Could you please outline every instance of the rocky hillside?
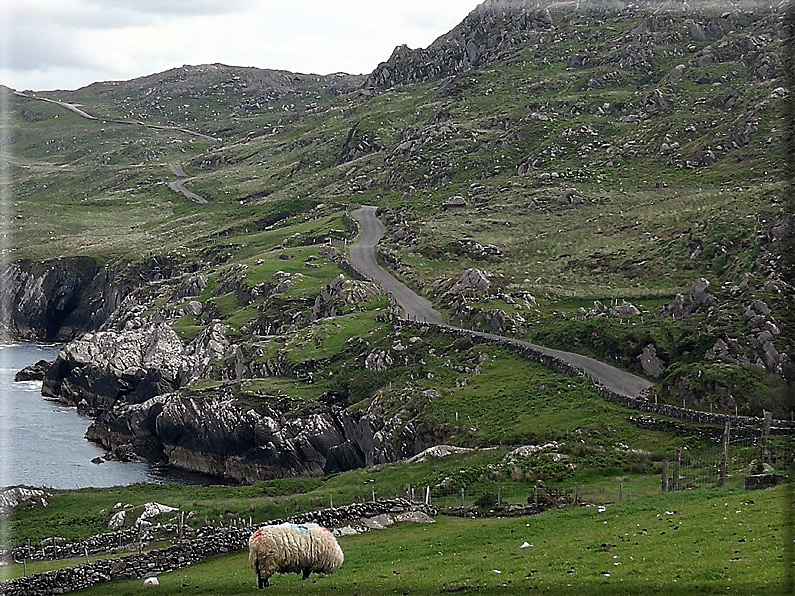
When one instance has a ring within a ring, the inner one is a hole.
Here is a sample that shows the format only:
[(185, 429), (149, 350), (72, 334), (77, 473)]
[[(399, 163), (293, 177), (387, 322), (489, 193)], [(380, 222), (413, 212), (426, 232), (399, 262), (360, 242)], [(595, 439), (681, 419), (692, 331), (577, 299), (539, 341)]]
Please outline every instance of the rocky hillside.
[[(44, 380), (47, 393), (98, 417), (90, 435), (117, 457), (150, 459), (242, 480), (337, 471), (406, 457), (440, 441), (468, 445), (559, 439), (578, 429), (592, 444), (611, 448), (627, 418), (616, 411), (598, 422), (575, 418), (541, 424), (520, 414), (598, 398), (588, 384), (513, 360), (509, 353), (429, 332), (394, 327), (387, 299), (349, 268), (344, 254), (356, 231), (348, 212), (357, 204), (377, 204), (388, 232), (378, 256), (396, 275), (430, 300), (451, 324), (509, 335), (595, 357), (647, 376), (659, 401), (705, 410), (790, 417), (795, 377), (791, 281), (792, 191), (786, 164), (792, 66), (784, 7), (716, 1), (693, 8), (680, 3), (546, 3), (487, 0), (426, 49), (399, 48), (368, 77), (306, 75), (220, 65), (188, 66), (126, 82), (98, 83), (74, 92), (8, 94), (15, 212), (5, 223), (14, 240), (3, 275), (2, 320), (11, 337), (74, 340), (64, 349)], [(203, 201), (170, 190), (177, 180)]]

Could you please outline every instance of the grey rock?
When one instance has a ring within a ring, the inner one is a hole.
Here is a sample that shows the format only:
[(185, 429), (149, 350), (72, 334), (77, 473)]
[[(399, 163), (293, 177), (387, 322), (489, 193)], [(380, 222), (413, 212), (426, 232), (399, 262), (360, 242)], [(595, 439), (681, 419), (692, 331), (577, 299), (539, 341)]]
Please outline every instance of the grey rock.
[(564, 190), (558, 200), (558, 204), (563, 205), (579, 205), (583, 203), (584, 199), (581, 193), (577, 189), (573, 188), (569, 188)]
[(467, 203), (463, 196), (459, 195), (455, 195), (447, 199), (443, 204), (443, 209), (447, 210), (456, 209), (461, 209), (466, 207)]
[(628, 302), (624, 301), (622, 304), (618, 305), (611, 310), (612, 314), (619, 317), (624, 318), (628, 318), (641, 315), (641, 311), (634, 305)]
[(175, 293), (173, 299), (176, 300), (180, 300), (184, 298), (198, 296), (203, 292), (207, 285), (207, 279), (205, 275), (201, 274), (197, 274), (187, 278), (180, 284)]
[(765, 322), (765, 328), (768, 333), (773, 337), (778, 337), (781, 332), (778, 326), (773, 322), (769, 320)]
[(707, 37), (703, 29), (699, 24), (692, 20), (688, 20), (686, 23), (688, 27), (689, 33), (692, 40), (698, 42), (707, 42)]
[(650, 344), (645, 346), (640, 356), (638, 356), (642, 367), (645, 373), (655, 378), (659, 378), (665, 370), (665, 362), (657, 356), (655, 344)]
[(186, 315), (200, 316), (203, 312), (203, 306), (201, 302), (193, 300), (189, 302), (187, 306), (185, 307), (184, 311)]
[(470, 293), (482, 294), (487, 293), (491, 286), (491, 279), (493, 276), (489, 271), (478, 269), (466, 269), (461, 275), (454, 279), (452, 284), (443, 296), (447, 296), (459, 294)]
[(683, 75), (685, 70), (685, 64), (679, 64), (669, 73), (668, 77), (670, 82), (673, 83), (680, 79)]
[(760, 299), (755, 301), (751, 304), (751, 308), (758, 313), (763, 316), (768, 317), (773, 313), (767, 303)]
[(390, 369), (394, 363), (393, 359), (387, 351), (383, 350), (376, 350), (367, 355), (365, 362), (365, 368), (370, 371), (381, 372)]
[(709, 293), (710, 283), (706, 278), (700, 278), (694, 282), (690, 290), (690, 297), (693, 303), (697, 307), (709, 307), (715, 303), (715, 297)]
[(115, 512), (108, 523), (108, 528), (111, 530), (117, 530), (121, 529), (124, 525), (126, 520), (127, 512), (124, 510)]

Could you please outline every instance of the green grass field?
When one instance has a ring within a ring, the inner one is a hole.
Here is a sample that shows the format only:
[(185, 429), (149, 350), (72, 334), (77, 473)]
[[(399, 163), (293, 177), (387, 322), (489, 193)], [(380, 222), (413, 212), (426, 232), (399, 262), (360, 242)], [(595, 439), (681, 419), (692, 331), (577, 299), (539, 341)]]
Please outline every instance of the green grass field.
[[(340, 539), (347, 560), (337, 575), (326, 577), (313, 576), (305, 583), (296, 576), (274, 576), (268, 594), (435, 594), (446, 593), (513, 594), (532, 593), (579, 594), (585, 592), (599, 594), (786, 594), (792, 580), (792, 485), (765, 491), (711, 490), (655, 495), (610, 505), (602, 515), (593, 507), (549, 511), (539, 516), (511, 519), (471, 519), (440, 516), (433, 525), (402, 524), (385, 530)], [(160, 594), (258, 594), (245, 553), (234, 554), (161, 576)], [(138, 580), (100, 586), (79, 594), (138, 594), (142, 588)], [(519, 549), (526, 540), (532, 548)]]

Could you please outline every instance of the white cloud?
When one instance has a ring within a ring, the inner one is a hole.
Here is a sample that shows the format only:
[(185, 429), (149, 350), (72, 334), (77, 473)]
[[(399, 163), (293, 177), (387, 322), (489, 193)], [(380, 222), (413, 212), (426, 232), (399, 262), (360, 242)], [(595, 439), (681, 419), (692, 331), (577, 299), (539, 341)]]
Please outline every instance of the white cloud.
[(384, 3), (371, 0), (160, 0), (3, 0), (3, 20), (10, 28), (0, 66), (0, 82), (16, 88), (46, 89), (79, 87), (98, 80), (123, 79), (146, 75), (184, 64), (221, 63), (324, 74), (338, 71), (366, 73), (388, 58), (395, 46), (405, 43), (411, 47), (424, 47), (459, 23), (476, 5), (478, 0), (392, 0)]

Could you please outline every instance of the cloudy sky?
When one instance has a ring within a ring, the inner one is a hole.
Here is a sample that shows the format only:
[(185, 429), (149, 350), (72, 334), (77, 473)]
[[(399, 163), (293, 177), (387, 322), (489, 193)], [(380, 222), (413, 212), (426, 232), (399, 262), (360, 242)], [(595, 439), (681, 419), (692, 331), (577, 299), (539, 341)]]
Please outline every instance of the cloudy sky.
[(128, 79), (187, 64), (220, 63), (323, 74), (341, 71), (358, 74), (369, 72), (389, 57), (395, 46), (424, 47), (459, 23), (481, 0), (0, 0), (0, 83), (19, 90), (73, 89), (98, 81)]

